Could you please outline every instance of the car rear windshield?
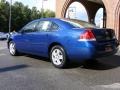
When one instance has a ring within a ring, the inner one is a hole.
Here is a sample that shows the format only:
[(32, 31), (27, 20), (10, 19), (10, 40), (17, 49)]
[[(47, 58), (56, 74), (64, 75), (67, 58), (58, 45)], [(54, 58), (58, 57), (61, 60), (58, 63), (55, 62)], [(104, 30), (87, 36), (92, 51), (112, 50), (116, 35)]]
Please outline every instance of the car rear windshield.
[(76, 28), (99, 28), (93, 24), (80, 20), (72, 19), (65, 19), (62, 21), (64, 21), (70, 24)]

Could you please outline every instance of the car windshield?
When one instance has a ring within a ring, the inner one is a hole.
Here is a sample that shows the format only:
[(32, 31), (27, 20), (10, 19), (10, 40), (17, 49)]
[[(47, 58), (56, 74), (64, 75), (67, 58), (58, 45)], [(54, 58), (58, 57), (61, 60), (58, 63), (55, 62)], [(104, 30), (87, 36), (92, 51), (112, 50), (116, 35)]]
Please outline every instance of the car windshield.
[(80, 20), (72, 19), (65, 19), (67, 20), (62, 20), (70, 24), (76, 28), (99, 28), (93, 24)]

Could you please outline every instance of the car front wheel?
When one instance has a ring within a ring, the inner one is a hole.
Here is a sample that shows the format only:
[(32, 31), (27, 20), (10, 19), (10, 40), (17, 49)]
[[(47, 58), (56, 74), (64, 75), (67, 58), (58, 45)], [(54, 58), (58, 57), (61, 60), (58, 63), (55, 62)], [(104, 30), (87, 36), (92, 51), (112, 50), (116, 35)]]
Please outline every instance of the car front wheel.
[(14, 56), (18, 55), (18, 53), (16, 49), (15, 43), (12, 41), (9, 43), (9, 51), (12, 56)]
[(67, 63), (67, 60), (65, 50), (63, 49), (64, 48), (58, 45), (57, 45), (53, 47), (52, 48), (50, 54), (50, 58), (53, 65), (58, 68), (65, 68)]

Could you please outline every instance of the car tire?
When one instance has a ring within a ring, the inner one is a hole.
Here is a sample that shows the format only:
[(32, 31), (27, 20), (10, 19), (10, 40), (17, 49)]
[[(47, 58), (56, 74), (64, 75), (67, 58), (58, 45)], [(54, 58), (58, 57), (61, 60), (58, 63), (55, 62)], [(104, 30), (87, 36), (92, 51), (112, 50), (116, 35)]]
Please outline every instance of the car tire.
[(16, 46), (14, 42), (12, 41), (10, 41), (9, 44), (9, 51), (12, 56), (17, 56), (19, 54), (16, 48)]
[(67, 61), (67, 56), (65, 51), (63, 47), (59, 45), (55, 45), (57, 46), (53, 46), (50, 52), (50, 58), (53, 65), (57, 68), (65, 68), (66, 67), (68, 62)]

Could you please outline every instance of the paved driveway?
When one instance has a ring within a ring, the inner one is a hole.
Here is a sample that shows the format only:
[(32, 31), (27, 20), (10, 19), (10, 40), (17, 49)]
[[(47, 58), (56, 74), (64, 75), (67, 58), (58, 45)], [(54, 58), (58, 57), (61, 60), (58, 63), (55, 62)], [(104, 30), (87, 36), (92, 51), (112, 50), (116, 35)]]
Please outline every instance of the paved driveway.
[(119, 52), (115, 55), (110, 57), (98, 59), (97, 61), (91, 62), (87, 62), (83, 64), (85, 65), (78, 65), (74, 64), (69, 67), (70, 68), (64, 69), (57, 69), (52, 66), (48, 59), (38, 57), (34, 56), (27, 55), (14, 57), (9, 55), (6, 45), (6, 42), (4, 41), (0, 41), (0, 90), (120, 90), (120, 56)]

